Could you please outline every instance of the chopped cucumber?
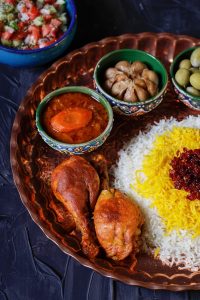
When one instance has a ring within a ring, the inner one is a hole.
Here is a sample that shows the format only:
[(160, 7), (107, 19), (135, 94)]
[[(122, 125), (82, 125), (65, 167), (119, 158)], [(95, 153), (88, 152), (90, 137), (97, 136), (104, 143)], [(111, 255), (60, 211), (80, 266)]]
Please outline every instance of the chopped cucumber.
[(8, 40), (1, 38), (1, 41), (2, 45), (10, 47), (11, 45), (12, 47), (12, 41), (10, 40)]
[(57, 12), (57, 11), (53, 5), (46, 4), (40, 11), (41, 13), (45, 15), (56, 14)]
[(6, 4), (5, 3), (4, 8), (5, 13), (10, 13), (15, 10), (14, 9), (15, 7), (11, 4)]
[(6, 14), (4, 12), (0, 12), (0, 21), (5, 21), (6, 19)]
[(37, 0), (36, 2), (37, 4), (37, 6), (40, 10), (42, 8), (44, 4), (44, 0)]
[(21, 46), (22, 42), (21, 40), (13, 40), (13, 45), (14, 47), (18, 47)]
[(53, 5), (49, 5), (48, 9), (50, 12), (50, 14), (53, 14), (57, 12), (57, 11)]
[(18, 25), (16, 21), (11, 21), (9, 25), (11, 25), (9, 26), (15, 30), (18, 30)]
[(67, 24), (67, 18), (66, 13), (62, 13), (60, 17), (58, 18), (62, 23), (63, 24)]
[(7, 21), (9, 22), (15, 19), (15, 17), (13, 13), (9, 13), (7, 16)]
[(61, 5), (65, 4), (65, 0), (57, 0), (56, 3), (56, 4)]
[(42, 26), (44, 22), (43, 16), (40, 16), (36, 17), (33, 21), (34, 25), (38, 26)]

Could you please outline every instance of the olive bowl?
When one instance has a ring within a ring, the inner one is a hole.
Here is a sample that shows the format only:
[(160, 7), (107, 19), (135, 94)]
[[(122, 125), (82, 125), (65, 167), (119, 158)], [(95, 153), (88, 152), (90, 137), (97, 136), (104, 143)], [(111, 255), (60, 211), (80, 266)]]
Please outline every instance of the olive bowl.
[[(164, 66), (157, 58), (150, 54), (144, 51), (135, 49), (121, 49), (110, 52), (101, 58), (96, 65), (94, 72), (94, 83), (98, 92), (99, 92), (109, 101), (115, 112), (123, 115), (130, 116), (135, 116), (142, 115), (149, 112), (158, 106), (162, 101), (164, 97), (167, 88), (168, 78), (167, 72)], [(148, 99), (144, 101), (136, 102), (131, 102), (120, 100), (108, 93), (103, 86), (104, 84), (104, 75), (107, 68), (112, 67), (119, 61), (126, 61), (130, 62), (139, 61), (147, 65), (149, 69), (157, 73), (159, 80), (159, 92), (155, 96)]]
[(175, 75), (179, 67), (180, 62), (184, 59), (190, 59), (192, 52), (197, 48), (199, 48), (199, 46), (195, 46), (187, 49), (179, 53), (174, 59), (170, 67), (170, 74), (171, 80), (173, 84), (174, 90), (177, 95), (179, 100), (192, 109), (199, 111), (200, 111), (200, 96), (195, 96), (186, 91), (186, 89), (185, 89), (178, 84), (175, 78)]
[[(99, 94), (95, 91), (86, 87), (80, 86), (70, 86), (68, 87), (60, 88), (50, 93), (41, 101), (36, 110), (36, 126), (38, 131), (45, 143), (46, 143), (53, 149), (63, 153), (70, 154), (79, 155), (96, 150), (99, 147), (105, 142), (109, 135), (111, 131), (113, 124), (113, 112), (111, 107), (107, 100), (103, 96)], [(104, 131), (98, 136), (96, 138), (83, 143), (71, 144), (58, 141), (53, 138), (46, 133), (42, 124), (42, 114), (46, 106), (54, 97), (62, 94), (69, 93), (81, 93), (86, 94), (90, 96), (95, 100), (102, 104), (106, 111), (108, 115), (108, 123)]]

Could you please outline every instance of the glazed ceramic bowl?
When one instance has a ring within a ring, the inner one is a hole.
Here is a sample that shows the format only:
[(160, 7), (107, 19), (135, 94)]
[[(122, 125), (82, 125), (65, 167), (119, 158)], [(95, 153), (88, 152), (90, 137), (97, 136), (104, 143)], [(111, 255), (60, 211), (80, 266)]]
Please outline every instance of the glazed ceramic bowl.
[(190, 58), (191, 54), (194, 50), (195, 49), (199, 47), (200, 46), (196, 47), (192, 47), (185, 50), (178, 54), (174, 59), (172, 64), (171, 65), (170, 70), (170, 74), (174, 89), (177, 95), (179, 100), (192, 109), (199, 111), (200, 111), (200, 97), (198, 96), (194, 96), (189, 93), (182, 87), (176, 82), (175, 77), (176, 71), (178, 70), (181, 60)]
[[(102, 57), (98, 62), (95, 68), (94, 73), (94, 79), (95, 85), (97, 89), (110, 103), (113, 107), (114, 111), (121, 114), (130, 116), (134, 116), (141, 115), (147, 113), (157, 107), (162, 101), (166, 90), (168, 79), (167, 72), (165, 68), (161, 62), (153, 56), (143, 51), (135, 49), (119, 49), (111, 52)], [(140, 61), (146, 64), (149, 68), (157, 73), (159, 78), (159, 93), (145, 101), (137, 102), (129, 102), (120, 100), (107, 93), (103, 87), (105, 70), (110, 67), (114, 67), (116, 63), (123, 60), (130, 61), (128, 62)]]
[(26, 66), (31, 67), (45, 64), (49, 62), (54, 60), (64, 53), (71, 43), (73, 39), (76, 29), (77, 23), (76, 8), (73, 0), (66, 0), (66, 9), (70, 19), (70, 22), (68, 26), (68, 30), (54, 43), (46, 47), (29, 50), (23, 50), (11, 48), (4, 46), (0, 45), (0, 63), (7, 64), (16, 67), (24, 67)]
[[(73, 86), (71, 87), (67, 87), (58, 89), (52, 92), (45, 97), (40, 103), (36, 111), (36, 124), (38, 131), (42, 138), (48, 145), (54, 149), (67, 154), (76, 154), (78, 155), (93, 151), (103, 144), (105, 142), (111, 131), (113, 123), (113, 112), (111, 107), (107, 100), (103, 96), (92, 90), (88, 88), (80, 86)], [(77, 92), (86, 94), (90, 96), (95, 100), (102, 104), (106, 110), (108, 115), (108, 122), (107, 126), (103, 132), (96, 138), (87, 142), (82, 143), (78, 144), (70, 144), (64, 143), (54, 139), (47, 134), (44, 129), (42, 125), (41, 118), (42, 113), (48, 102), (56, 96), (61, 94), (70, 93), (74, 93), (78, 93)]]

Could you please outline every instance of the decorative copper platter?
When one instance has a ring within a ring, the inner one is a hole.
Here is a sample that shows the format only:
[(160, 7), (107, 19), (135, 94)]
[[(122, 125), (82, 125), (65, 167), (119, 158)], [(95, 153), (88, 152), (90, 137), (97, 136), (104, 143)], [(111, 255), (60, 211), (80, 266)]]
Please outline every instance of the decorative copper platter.
[[(56, 88), (71, 85), (82, 85), (94, 88), (92, 76), (94, 68), (98, 60), (105, 54), (113, 50), (123, 48), (136, 48), (147, 51), (160, 59), (168, 69), (175, 55), (186, 48), (200, 44), (200, 40), (186, 36), (180, 36), (164, 33), (156, 34), (150, 33), (134, 34), (128, 34), (116, 37), (109, 37), (98, 42), (89, 44), (82, 48), (72, 52), (55, 63), (47, 71), (42, 74), (34, 85), (30, 88), (17, 113), (13, 127), (11, 141), (11, 162), (14, 179), (22, 200), (33, 219), (50, 239), (54, 241), (64, 252), (72, 256), (82, 264), (95, 270), (104, 275), (132, 285), (137, 285), (153, 289), (184, 290), (189, 289), (193, 290), (200, 289), (200, 272), (192, 272), (180, 270), (176, 267), (171, 268), (164, 265), (159, 261), (145, 254), (139, 254), (135, 273), (129, 270), (129, 260), (117, 263), (104, 257), (98, 257), (93, 260), (89, 260), (84, 255), (81, 249), (78, 237), (71, 233), (71, 223), (63, 223), (55, 216), (51, 207), (52, 194), (49, 185), (50, 174), (55, 166), (65, 158), (65, 154), (60, 154), (49, 147), (44, 143), (37, 132), (35, 124), (35, 109), (44, 96)], [(169, 82), (168, 91), (164, 100), (157, 108), (148, 114), (130, 119), (116, 115), (113, 129), (110, 136), (104, 145), (95, 152), (104, 154), (108, 162), (108, 169), (117, 161), (117, 154), (123, 143), (128, 141), (149, 123), (173, 116), (177, 119), (181, 119), (188, 115), (198, 115), (177, 100), (171, 84)], [(90, 159), (91, 153), (86, 157)]]

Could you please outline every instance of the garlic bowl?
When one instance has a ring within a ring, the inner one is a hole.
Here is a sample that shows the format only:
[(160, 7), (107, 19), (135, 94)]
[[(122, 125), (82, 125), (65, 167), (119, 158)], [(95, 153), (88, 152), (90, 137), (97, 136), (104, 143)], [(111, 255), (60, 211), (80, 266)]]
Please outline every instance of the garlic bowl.
[(166, 90), (168, 79), (167, 71), (161, 62), (155, 57), (146, 52), (135, 49), (122, 49), (110, 52), (101, 58), (96, 65), (94, 72), (94, 80), (96, 88), (110, 103), (112, 106), (114, 111), (123, 115), (134, 116), (145, 114), (158, 106), (162, 101)]

